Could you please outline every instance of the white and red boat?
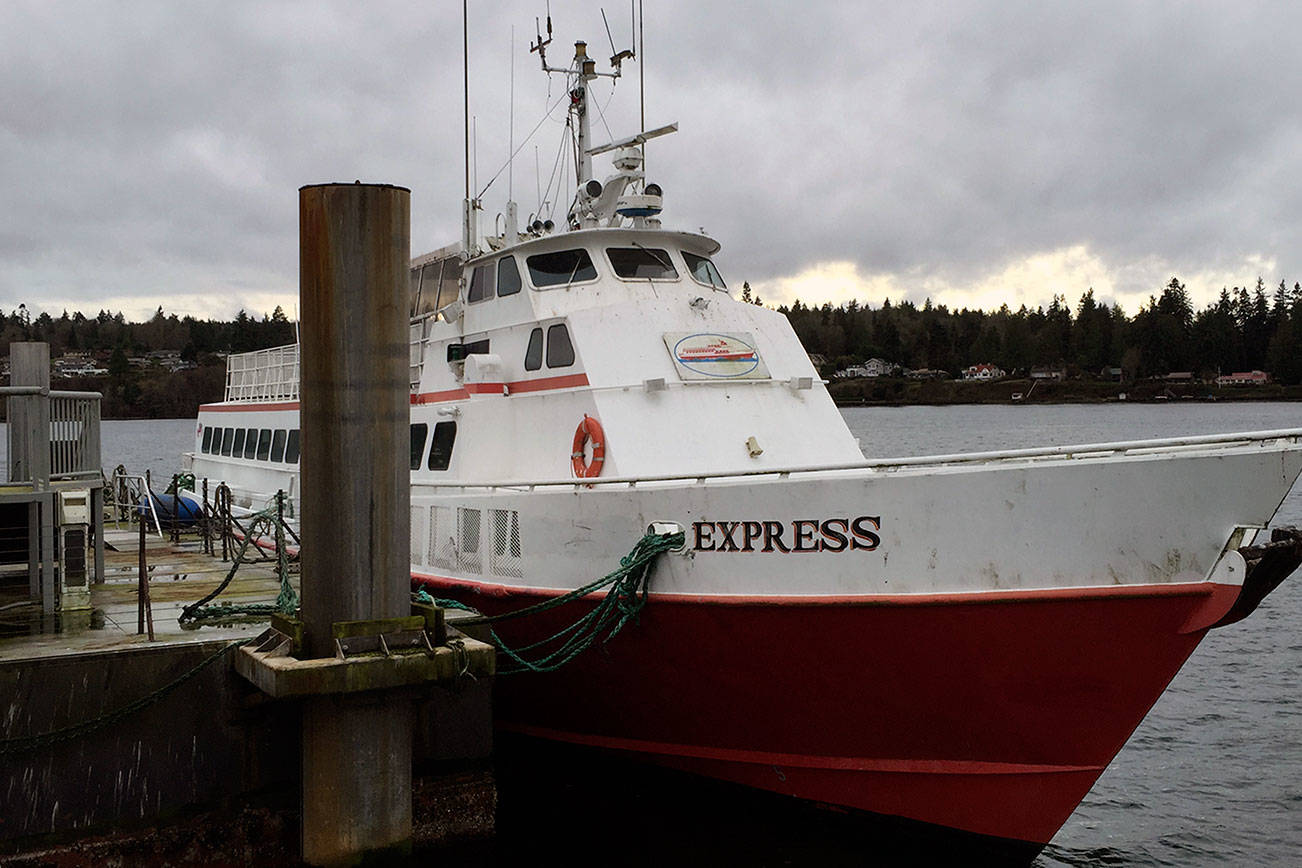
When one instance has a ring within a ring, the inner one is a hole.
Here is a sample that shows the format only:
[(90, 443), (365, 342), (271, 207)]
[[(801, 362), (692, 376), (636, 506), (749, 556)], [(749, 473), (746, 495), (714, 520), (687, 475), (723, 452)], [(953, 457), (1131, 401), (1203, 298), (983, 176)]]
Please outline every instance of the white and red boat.
[[(611, 570), (654, 521), (675, 523), (686, 531), (685, 547), (657, 562), (641, 622), (554, 673), (498, 679), (495, 703), (499, 727), (531, 736), (622, 752), (678, 769), (832, 805), (943, 826), (1034, 850), (1052, 838), (1210, 628), (1241, 618), (1292, 566), (1251, 571), (1241, 551), (1265, 528), (1302, 469), (1302, 430), (890, 460), (865, 459), (784, 316), (732, 298), (711, 258), (719, 244), (702, 234), (661, 228), (662, 192), (641, 173), (646, 132), (604, 147), (590, 148), (586, 92), (595, 68), (580, 42), (567, 75), (580, 181), (563, 228), (516, 227), (511, 205), (503, 232), (413, 259), (411, 341), (411, 570), (413, 581), (491, 614), (554, 598)], [(231, 358), (226, 400), (201, 408), (193, 469), (198, 476), (228, 482), (239, 505), (256, 509), (282, 488), (298, 502), (297, 354), (289, 347)], [(542, 616), (502, 624), (501, 636), (519, 646), (553, 633), (585, 604), (573, 603)], [(590, 156), (613, 150), (615, 173), (594, 180)]]

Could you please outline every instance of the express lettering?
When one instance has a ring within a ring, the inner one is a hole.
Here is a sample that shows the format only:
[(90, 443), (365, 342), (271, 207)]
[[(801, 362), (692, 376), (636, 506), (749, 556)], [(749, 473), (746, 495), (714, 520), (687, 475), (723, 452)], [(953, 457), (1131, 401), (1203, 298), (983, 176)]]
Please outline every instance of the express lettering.
[(875, 551), (880, 545), (880, 516), (860, 516), (855, 518), (813, 519), (800, 519), (788, 521), (697, 521), (692, 524), (692, 546), (694, 551), (713, 552), (809, 553), (814, 552)]

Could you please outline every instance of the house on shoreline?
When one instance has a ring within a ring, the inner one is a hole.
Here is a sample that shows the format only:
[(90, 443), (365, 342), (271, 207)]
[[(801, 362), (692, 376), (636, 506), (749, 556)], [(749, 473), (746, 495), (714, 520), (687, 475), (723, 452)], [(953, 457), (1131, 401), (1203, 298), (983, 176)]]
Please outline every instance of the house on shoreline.
[(997, 366), (991, 363), (983, 363), (970, 366), (963, 372), (963, 379), (968, 380), (988, 381), (1000, 379), (1006, 376), (1006, 372)]
[(1257, 370), (1247, 372), (1238, 372), (1227, 375), (1218, 376), (1216, 380), (1216, 386), (1237, 385), (1264, 385), (1270, 382), (1270, 373)]

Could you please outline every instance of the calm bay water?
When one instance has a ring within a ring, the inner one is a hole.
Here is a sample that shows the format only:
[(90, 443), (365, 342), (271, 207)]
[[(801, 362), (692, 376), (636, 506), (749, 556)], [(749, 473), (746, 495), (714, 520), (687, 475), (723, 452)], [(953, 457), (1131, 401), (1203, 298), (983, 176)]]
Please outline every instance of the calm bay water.
[[(1042, 866), (1127, 865), (1295, 865), (1302, 861), (1302, 576), (1293, 576), (1244, 622), (1210, 633), (1140, 727), (1036, 864)], [(890, 457), (1225, 432), (1302, 427), (1302, 404), (1185, 404), (1164, 405), (965, 406), (845, 409), (844, 417), (869, 457)], [(179, 452), (193, 448), (194, 420), (105, 422), (103, 435), (105, 463), (167, 479), (179, 464)], [(1302, 488), (1295, 488), (1281, 507), (1275, 524), (1302, 524)], [(806, 861), (786, 854), (776, 864), (842, 864), (821, 848)], [(739, 864), (768, 864), (745, 854)]]

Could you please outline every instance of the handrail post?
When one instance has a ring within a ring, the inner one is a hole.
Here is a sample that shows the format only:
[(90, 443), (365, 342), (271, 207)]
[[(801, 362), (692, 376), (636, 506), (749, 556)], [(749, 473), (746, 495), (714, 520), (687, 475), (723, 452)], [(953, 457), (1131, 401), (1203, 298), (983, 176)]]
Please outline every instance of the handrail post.
[(147, 628), (149, 641), (154, 641), (154, 628), (153, 624), (146, 551), (147, 545), (147, 529), (142, 515), (139, 527), (138, 542), (139, 546), (138, 557), (138, 629), (137, 634), (144, 634)]
[(41, 391), (37, 394), (15, 396), (10, 399), (9, 414), (10, 443), (9, 462), (9, 480), (30, 482), (36, 492), (48, 489), (50, 473), (50, 401), (49, 397), (50, 375), (49, 345), (41, 342), (15, 342), (10, 344), (11, 385), (16, 386), (35, 387)]
[(202, 533), (202, 549), (205, 554), (213, 555), (212, 534), (212, 514), (209, 501), (209, 479), (205, 476), (202, 483), (201, 529)]

